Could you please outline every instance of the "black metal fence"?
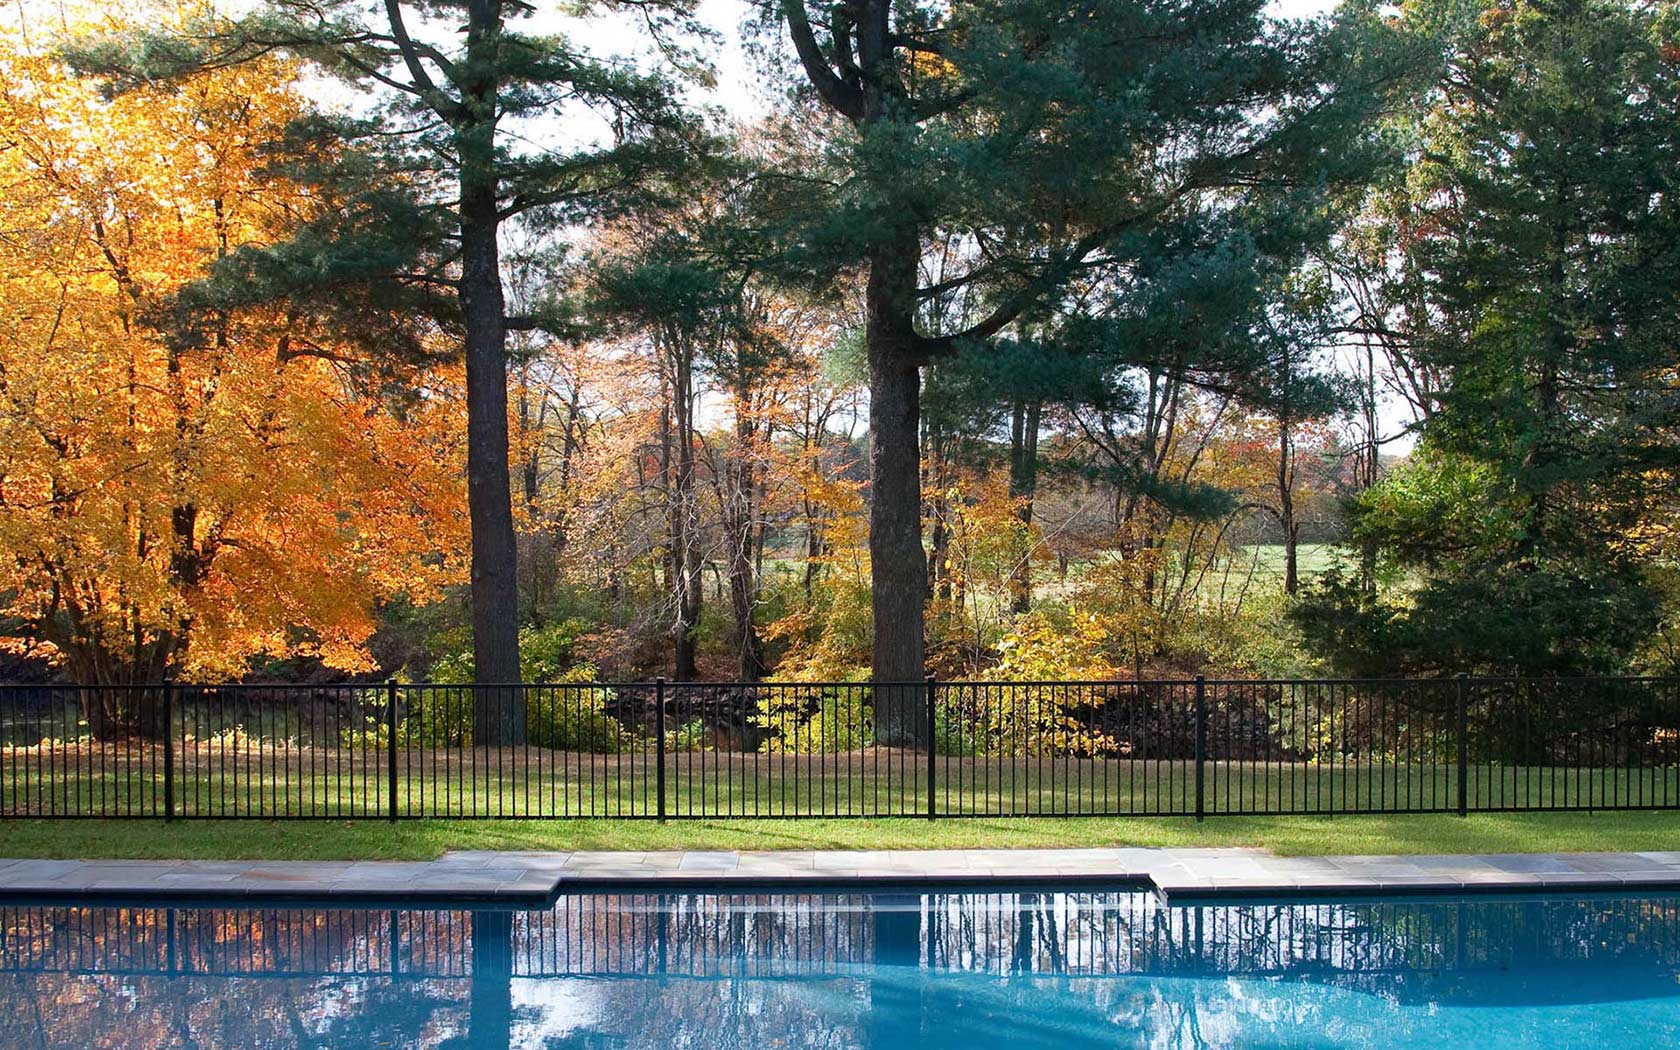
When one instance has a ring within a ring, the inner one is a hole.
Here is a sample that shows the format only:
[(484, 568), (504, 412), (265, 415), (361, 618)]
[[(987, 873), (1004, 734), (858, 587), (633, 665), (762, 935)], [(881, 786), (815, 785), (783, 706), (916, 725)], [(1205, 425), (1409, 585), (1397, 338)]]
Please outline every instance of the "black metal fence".
[(1185, 816), (1680, 808), (1680, 679), (1458, 679), (1404, 680), (818, 683), (576, 683), (505, 686), (424, 684), (68, 686), (0, 686), (0, 816), (110, 818), (556, 818), (1096, 816)]

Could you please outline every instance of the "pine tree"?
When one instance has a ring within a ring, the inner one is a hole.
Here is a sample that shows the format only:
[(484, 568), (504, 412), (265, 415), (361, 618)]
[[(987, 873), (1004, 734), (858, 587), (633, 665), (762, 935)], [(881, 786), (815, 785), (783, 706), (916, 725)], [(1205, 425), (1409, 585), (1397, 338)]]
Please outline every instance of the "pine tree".
[[(241, 64), (277, 51), (294, 55), (375, 95), (379, 104), (371, 115), (352, 119), (320, 116), (297, 124), (279, 147), (277, 164), (322, 186), (338, 207), (286, 245), (234, 253), (199, 293), (183, 297), (188, 310), (284, 295), (299, 310), (314, 309), (367, 340), (372, 354), (415, 345), (400, 334), (418, 316), (428, 317), (458, 340), (466, 367), (468, 414), (467, 485), (472, 528), (471, 591), (476, 677), (482, 683), (518, 682), (518, 580), (509, 470), (506, 343), (508, 331), (565, 323), (561, 316), (507, 314), (497, 233), (511, 221), (559, 227), (616, 205), (686, 159), (699, 140), (667, 77), (592, 58), (562, 37), (519, 32), (508, 23), (535, 10), (517, 0), (440, 0), (423, 4), (387, 0), (373, 8), (346, 0), (271, 0), (253, 14), (231, 21), (208, 18), (182, 33), (90, 42), (70, 53), (81, 69), (108, 77), (118, 89), (191, 71)], [(524, 730), (518, 690), (479, 691), (475, 718), (481, 742), (518, 742)], [(612, 130), (604, 142), (559, 133), (537, 120), (599, 121)], [(681, 1), (635, 5), (664, 32), (687, 16)]]
[(1680, 146), (1680, 55), (1671, 14), (1620, 0), (1494, 0), (1470, 5), (1418, 6), (1412, 18), (1458, 20), (1448, 72), (1408, 117), (1417, 155), (1398, 198), (1383, 201), (1385, 243), (1397, 259), (1389, 301), (1408, 305), (1388, 318), (1425, 374), (1440, 377), (1414, 460), (1361, 499), (1356, 528), (1420, 583), (1405, 600), (1376, 600), (1337, 582), (1300, 612), (1308, 631), (1351, 667), (1364, 671), (1486, 669), (1521, 673), (1625, 670), (1656, 626), (1652, 536), (1659, 532), (1680, 449), (1680, 394), (1672, 380), (1680, 355), (1680, 191), (1674, 158)]
[[(923, 675), (926, 581), (918, 448), (921, 368), (968, 345), (985, 345), (1023, 317), (1056, 307), (1070, 281), (1129, 253), (1128, 245), (1163, 223), (1220, 211), (1242, 200), (1333, 185), (1357, 173), (1362, 163), (1353, 132), (1393, 73), (1367, 12), (1352, 8), (1339, 25), (1274, 21), (1259, 0), (1085, 0), (1071, 5), (1032, 0), (992, 0), (952, 6), (853, 0), (835, 5), (780, 0), (775, 13), (791, 38), (807, 85), (834, 120), (811, 119), (828, 137), (832, 192), (810, 209), (800, 242), (806, 249), (867, 270), (867, 343), (870, 383), (873, 672), (878, 683), (908, 682)], [(877, 696), (877, 733), (887, 743), (916, 742), (926, 729), (915, 689)], [(934, 283), (922, 279), (923, 253), (934, 243), (956, 246), (963, 266)], [(932, 324), (930, 302), (965, 299), (961, 327)]]

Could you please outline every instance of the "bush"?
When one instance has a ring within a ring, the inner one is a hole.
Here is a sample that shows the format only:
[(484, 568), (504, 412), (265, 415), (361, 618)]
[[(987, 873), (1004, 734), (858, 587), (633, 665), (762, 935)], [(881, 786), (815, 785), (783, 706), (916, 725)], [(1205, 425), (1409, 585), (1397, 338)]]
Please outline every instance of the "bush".
[[(472, 697), (469, 689), (433, 688), (402, 688), (400, 718), (397, 728), (397, 747), (404, 749), (472, 746)], [(364, 714), (364, 726), (346, 729), (341, 734), (341, 745), (348, 748), (385, 747), (388, 741), (388, 726), (382, 710)], [(364, 711), (375, 704), (384, 705), (384, 687), (370, 691), (364, 701)]]
[(532, 745), (551, 749), (602, 754), (614, 754), (628, 749), (634, 738), (617, 719), (605, 712), (614, 695), (611, 690), (596, 687), (539, 689), (527, 696), (528, 739)]
[(1118, 740), (1088, 725), (1080, 716), (1082, 711), (1094, 715), (1101, 699), (1087, 692), (1029, 688), (1013, 691), (986, 686), (958, 687), (944, 691), (944, 699), (935, 710), (934, 745), (938, 753), (951, 757), (1097, 757), (1123, 754), (1124, 748)]
[[(532, 683), (592, 681), (597, 675), (593, 664), (577, 659), (578, 649), (595, 627), (590, 621), (574, 618), (539, 627), (524, 627), (519, 632), (520, 666), (521, 681)], [(466, 684), (475, 681), (474, 659), (470, 646), (442, 656), (433, 665), (432, 681), (443, 684)]]
[(811, 600), (806, 602), (802, 593), (787, 601), (788, 611), (767, 625), (762, 633), (766, 642), (785, 651), (777, 675), (793, 680), (822, 681), (845, 681), (868, 676), (873, 635), (871, 593), (867, 574), (849, 560), (836, 555), (825, 573), (818, 578)]
[[(525, 695), (528, 744), (542, 748), (598, 753), (616, 753), (628, 749), (635, 739), (607, 709), (616, 696), (611, 690), (583, 685), (585, 669), (574, 669), (568, 676), (578, 680), (578, 687), (528, 688)], [(404, 749), (474, 747), (472, 688), (436, 686), (403, 689), (401, 717), (397, 727), (397, 745)], [(344, 747), (363, 748), (386, 745), (388, 738), (383, 712), (365, 715), (365, 726), (344, 731), (340, 740)]]
[(763, 753), (800, 754), (832, 753), (859, 750), (873, 745), (873, 715), (868, 690), (859, 688), (814, 689), (808, 691), (774, 690), (770, 696), (759, 701), (754, 723), (771, 733), (759, 748)]
[(702, 720), (696, 719), (685, 723), (677, 729), (666, 733), (664, 748), (667, 753), (688, 753), (708, 750), (705, 738), (706, 728)]

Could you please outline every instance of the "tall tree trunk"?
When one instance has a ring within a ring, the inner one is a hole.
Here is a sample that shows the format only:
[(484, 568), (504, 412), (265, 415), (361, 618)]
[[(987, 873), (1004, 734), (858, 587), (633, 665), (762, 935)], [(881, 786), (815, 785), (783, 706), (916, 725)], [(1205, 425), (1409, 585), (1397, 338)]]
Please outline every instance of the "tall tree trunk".
[(725, 466), (724, 500), (725, 504), (724, 525), (727, 532), (729, 591), (731, 608), (736, 634), (739, 679), (748, 682), (761, 680), (766, 670), (763, 646), (753, 620), (758, 597), (758, 577), (754, 543), (758, 514), (756, 475), (752, 462), (758, 429), (750, 416), (752, 400), (744, 392), (738, 396), (736, 446)]
[(1011, 435), (1011, 469), (1009, 481), (1009, 495), (1016, 504), (1016, 514), (1023, 528), (1023, 536), (1011, 574), (1011, 611), (1017, 615), (1030, 611), (1032, 600), (1031, 556), (1032, 552), (1031, 526), (1033, 518), (1038, 466), (1038, 445), (1042, 402), (1019, 402), (1013, 408)]
[(1287, 414), (1280, 416), (1278, 424), (1279, 440), (1279, 456), (1277, 477), (1278, 499), (1278, 516), (1283, 536), (1285, 555), (1284, 590), (1290, 596), (1296, 595), (1299, 589), (1298, 562), (1299, 523), (1296, 519), (1293, 497), (1294, 465), (1293, 459), (1292, 424)]
[[(912, 233), (901, 243), (875, 253), (867, 290), (871, 453), (870, 541), (873, 625), (873, 679), (878, 683), (917, 683), (925, 674), (924, 614), (927, 595), (927, 563), (922, 541), (919, 438), (920, 374), (908, 304), (914, 297), (918, 240)], [(890, 745), (920, 744), (926, 719), (921, 688), (877, 688), (875, 703), (877, 740)]]
[[(870, 536), (873, 629), (872, 677), (878, 685), (919, 681), (925, 671), (924, 620), (928, 569), (921, 539), (919, 428), (920, 366), (927, 350), (915, 330), (922, 235), (915, 214), (895, 214), (897, 226), (875, 240), (867, 252), (866, 339), (870, 376), (871, 489)], [(914, 119), (908, 110), (895, 50), (903, 45), (891, 30), (892, 4), (886, 0), (862, 0), (836, 8), (830, 28), (837, 40), (847, 41), (836, 58), (845, 76), (831, 67), (799, 0), (782, 0), (781, 7), (801, 63), (823, 102), (862, 129)], [(896, 745), (911, 743), (930, 735), (921, 688), (877, 688), (874, 700), (877, 740)], [(876, 189), (890, 199), (895, 188), (884, 184)]]
[(739, 677), (743, 681), (758, 681), (766, 671), (763, 646), (755, 625), (753, 615), (757, 599), (757, 583), (753, 553), (753, 533), (750, 497), (742, 496), (744, 517), (731, 522), (732, 529), (729, 574), (729, 592), (737, 639)]
[[(494, 72), (501, 28), (501, 9), (498, 0), (469, 0), (467, 28), (468, 69), (477, 72), (463, 91), (464, 115), (457, 127), (456, 139), (460, 153), (461, 301), (465, 332), (468, 432), (468, 504), (471, 532), (471, 597), (476, 681), (497, 685), (515, 685), (519, 682), (517, 553), (512, 512), (508, 436), (505, 307), (499, 266), (497, 189), (494, 142), (498, 87)], [(523, 743), (526, 730), (521, 689), (476, 689), (473, 724), (476, 743), (493, 745)]]
[(949, 559), (951, 508), (946, 495), (948, 484), (943, 436), (939, 428), (930, 426), (926, 436), (929, 483), (933, 490), (930, 508), (930, 539), (928, 560), (929, 595), (942, 604), (951, 603), (953, 596)]
[[(1376, 392), (1375, 357), (1371, 343), (1368, 339), (1365, 344), (1365, 373), (1361, 387), (1361, 411), (1365, 433), (1357, 483), (1361, 491), (1367, 491), (1375, 485), (1380, 475), (1380, 438)], [(1378, 545), (1374, 536), (1359, 538), (1359, 584), (1362, 592), (1373, 597), (1377, 594)]]
[(807, 493), (802, 499), (802, 508), (805, 519), (805, 531), (806, 547), (802, 582), (804, 595), (807, 602), (813, 600), (815, 587), (820, 571), (820, 559), (825, 553), (821, 520), (815, 502)]
[(693, 351), (681, 338), (669, 340), (670, 392), (668, 471), (669, 584), (673, 603), (672, 635), (674, 655), (673, 680), (690, 681), (697, 677), (697, 633), (703, 602), (702, 568), (693, 533), (694, 480)]
[(818, 561), (824, 551), (821, 522), (817, 503), (813, 496), (810, 478), (821, 477), (821, 444), (813, 423), (812, 396), (807, 389), (802, 428), (802, 459), (808, 468), (810, 477), (803, 482), (801, 492), (801, 511), (804, 526), (805, 554), (802, 577), (803, 594), (808, 603), (813, 597), (819, 568)]
[(532, 418), (529, 375), (527, 370), (521, 377), (517, 410), (522, 457), (520, 464), (522, 504), (527, 524), (526, 551), (522, 567), (527, 578), (526, 592), (529, 602), (526, 619), (534, 628), (541, 628), (546, 597), (544, 584), (552, 570), (551, 546), (546, 528), (542, 528), (540, 498), (542, 431), (545, 425), (546, 405)]

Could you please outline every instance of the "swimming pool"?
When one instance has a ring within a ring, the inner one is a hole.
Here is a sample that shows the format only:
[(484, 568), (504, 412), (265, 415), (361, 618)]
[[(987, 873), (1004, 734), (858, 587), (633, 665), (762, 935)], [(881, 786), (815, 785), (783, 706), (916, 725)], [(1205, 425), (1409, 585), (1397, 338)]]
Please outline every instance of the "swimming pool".
[(0, 906), (0, 1047), (694, 1047), (1186, 1048), (1327, 1047), (1670, 1047), (1680, 1040), (1680, 897), (1473, 898), (1169, 906), (1147, 891), (986, 891), (574, 894), (541, 911), (270, 907)]

